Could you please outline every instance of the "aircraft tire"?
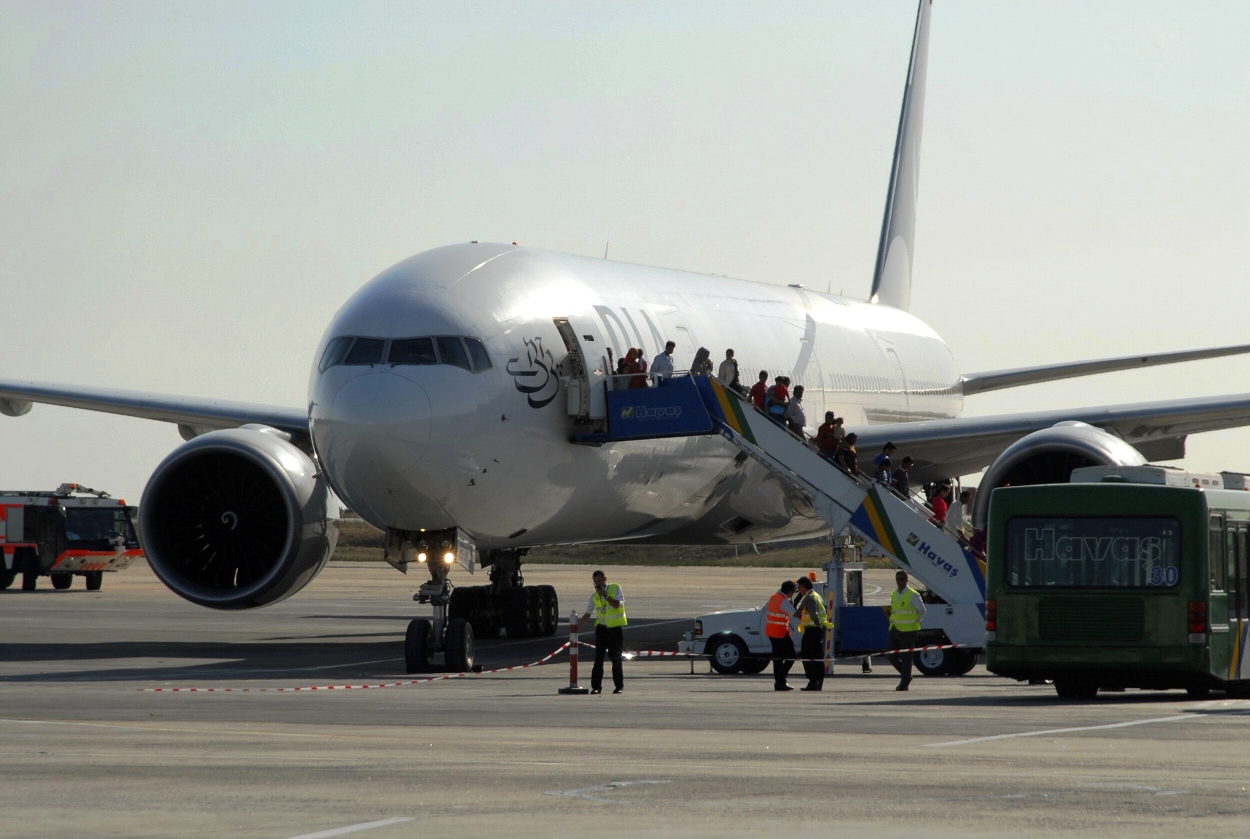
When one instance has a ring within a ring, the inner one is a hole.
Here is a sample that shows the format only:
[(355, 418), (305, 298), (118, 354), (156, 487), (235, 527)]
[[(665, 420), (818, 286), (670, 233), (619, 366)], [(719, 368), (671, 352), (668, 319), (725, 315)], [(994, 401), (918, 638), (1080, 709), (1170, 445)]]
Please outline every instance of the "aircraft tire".
[(537, 587), (541, 595), (543, 621), (541, 635), (546, 636), (554, 636), (559, 624), (559, 607), (558, 596), (554, 586), (544, 585)]
[(406, 673), (423, 673), (429, 671), (431, 655), (433, 648), (433, 624), (427, 619), (414, 619), (408, 624), (405, 640), (405, 655)]
[(458, 673), (472, 671), (474, 664), (474, 638), (472, 626), (468, 621), (461, 619), (453, 619), (448, 622), (446, 633), (445, 656), (445, 665), (448, 672)]
[(86, 589), (89, 591), (98, 591), (102, 588), (103, 571), (92, 571), (85, 574)]
[(529, 626), (533, 623), (530, 615), (531, 609), (531, 599), (529, 595), (529, 587), (521, 587), (505, 590), (503, 594), (503, 604), (504, 626), (510, 639), (517, 639), (529, 637)]
[(448, 619), (470, 619), (475, 609), (477, 598), (477, 587), (462, 587), (453, 590), (450, 597), (447, 608)]
[(68, 573), (55, 573), (50, 575), (53, 588), (57, 590), (66, 590), (72, 587), (73, 579), (73, 575)]
[(17, 574), (15, 570), (0, 568), (0, 590), (7, 590), (11, 585), (15, 579)]

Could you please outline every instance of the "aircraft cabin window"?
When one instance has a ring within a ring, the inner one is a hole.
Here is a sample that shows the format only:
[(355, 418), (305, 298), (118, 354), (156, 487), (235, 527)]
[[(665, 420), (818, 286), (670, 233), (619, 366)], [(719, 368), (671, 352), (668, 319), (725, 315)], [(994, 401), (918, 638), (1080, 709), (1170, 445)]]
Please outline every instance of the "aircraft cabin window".
[(433, 339), (428, 337), (420, 338), (398, 339), (392, 340), (388, 358), (389, 363), (394, 364), (414, 365), (435, 364), (439, 363), (435, 354)]
[(320, 364), (318, 369), (322, 372), (333, 366), (342, 363), (343, 359), (351, 345), (354, 339), (351, 337), (339, 337), (330, 341), (325, 350)]
[(357, 338), (342, 363), (346, 365), (367, 365), (381, 363), (385, 343), (384, 339), (363, 338)]
[(472, 369), (470, 362), (460, 338), (452, 336), (441, 336), (437, 339), (438, 352), (442, 363), (458, 366), (468, 370)]
[(473, 338), (465, 338), (464, 340), (472, 360), (475, 372), (481, 372), (492, 368), (492, 364), (483, 344), (479, 339)]

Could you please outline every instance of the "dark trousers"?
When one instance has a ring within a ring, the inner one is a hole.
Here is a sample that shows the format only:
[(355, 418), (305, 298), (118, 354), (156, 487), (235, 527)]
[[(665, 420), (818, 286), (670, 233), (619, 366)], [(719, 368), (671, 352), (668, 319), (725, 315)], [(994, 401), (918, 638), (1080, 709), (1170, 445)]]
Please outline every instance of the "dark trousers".
[(787, 676), (791, 669), (795, 658), (795, 651), (792, 638), (788, 635), (782, 638), (769, 637), (772, 650), (772, 658), (775, 687), (784, 687), (787, 682)]
[(623, 688), (623, 671), (622, 662), (623, 640), (623, 627), (608, 627), (598, 624), (595, 629), (595, 658), (591, 673), (591, 688), (596, 691), (601, 690), (604, 672), (604, 663), (605, 655), (611, 658), (613, 683), (616, 688)]
[(804, 630), (801, 645), (801, 656), (804, 660), (803, 668), (808, 681), (808, 686), (818, 690), (822, 688), (825, 675), (824, 653), (825, 637), (825, 627), (809, 626)]
[[(902, 653), (891, 653), (888, 658), (889, 662), (899, 673), (903, 682), (909, 682), (912, 678), (911, 674), (914, 652), (904, 652)], [(891, 627), (888, 638), (890, 649), (910, 648), (915, 646), (916, 637), (918, 633), (914, 631), (904, 632)]]

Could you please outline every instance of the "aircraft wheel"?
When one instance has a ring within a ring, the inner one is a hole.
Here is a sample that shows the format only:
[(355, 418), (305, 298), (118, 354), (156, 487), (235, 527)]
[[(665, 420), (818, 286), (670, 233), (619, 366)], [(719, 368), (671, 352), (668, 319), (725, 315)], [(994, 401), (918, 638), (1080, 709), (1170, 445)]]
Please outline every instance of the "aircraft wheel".
[(22, 590), (28, 592), (35, 591), (37, 586), (37, 582), (39, 575), (37, 572), (23, 571)]
[(519, 587), (506, 590), (503, 597), (504, 625), (509, 638), (516, 639), (529, 637), (529, 628), (532, 623), (531, 611), (532, 605), (529, 595), (529, 587)]
[(17, 574), (15, 570), (0, 568), (0, 590), (7, 590), (11, 585), (15, 579)]
[(451, 594), (447, 608), (448, 619), (470, 619), (476, 605), (476, 587), (455, 588)]
[(718, 673), (725, 675), (731, 675), (741, 672), (748, 653), (746, 646), (740, 639), (732, 635), (721, 635), (711, 642), (711, 647), (708, 651), (710, 658), (711, 667)]
[(468, 621), (461, 619), (453, 619), (448, 622), (446, 633), (445, 662), (447, 671), (456, 673), (472, 671), (474, 664), (474, 638), (472, 626)]
[(433, 648), (433, 624), (427, 619), (414, 619), (408, 624), (405, 641), (405, 655), (406, 673), (423, 673), (429, 671), (431, 655)]
[(51, 575), (51, 581), (54, 589), (59, 590), (66, 590), (72, 587), (73, 579), (73, 575), (68, 573), (56, 573)]
[(554, 587), (549, 585), (537, 586), (541, 597), (542, 625), (540, 634), (544, 636), (552, 636), (556, 633), (559, 623), (559, 609), (558, 596)]
[(98, 591), (102, 588), (103, 571), (92, 571), (85, 574), (86, 589), (89, 591)]

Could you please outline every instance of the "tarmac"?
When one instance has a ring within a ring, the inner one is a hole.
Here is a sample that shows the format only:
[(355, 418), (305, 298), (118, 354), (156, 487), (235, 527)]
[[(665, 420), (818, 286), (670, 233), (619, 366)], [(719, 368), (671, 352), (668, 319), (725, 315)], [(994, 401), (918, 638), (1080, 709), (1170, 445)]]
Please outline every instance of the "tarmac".
[[(623, 695), (561, 696), (569, 670), (563, 653), (548, 665), (407, 686), (340, 689), (412, 680), (403, 670), (402, 641), (407, 620), (430, 611), (410, 601), (422, 575), (403, 576), (381, 563), (333, 564), (300, 594), (261, 611), (215, 612), (185, 602), (166, 590), (143, 564), (106, 576), (102, 592), (54, 591), (44, 578), (38, 592), (0, 591), (0, 833), (4, 836), (251, 836), (260, 837), (559, 836), (592, 830), (623, 836), (757, 837), (767, 832), (877, 836), (1244, 836), (1250, 821), (1250, 701), (1219, 697), (1194, 702), (1182, 692), (1114, 692), (1083, 703), (1059, 701), (1051, 688), (1007, 681), (978, 668), (963, 678), (916, 678), (909, 693), (895, 692), (897, 676), (882, 659), (864, 676), (857, 661), (840, 662), (821, 693), (772, 692), (770, 674), (727, 677), (677, 658), (629, 660)], [(626, 648), (671, 650), (699, 613), (760, 605), (786, 575), (778, 569), (608, 567), (609, 578), (624, 588), (629, 619)], [(567, 640), (565, 625), (554, 638), (479, 641), (478, 660), (486, 670), (536, 661)], [(527, 582), (555, 584), (565, 619), (590, 596), (590, 567), (526, 566)], [(882, 602), (891, 572), (868, 573), (870, 601)], [(230, 688), (229, 692), (155, 692), (173, 687)], [(272, 692), (265, 689), (315, 686), (334, 690)], [(582, 685), (589, 682), (589, 660), (582, 658)]]

